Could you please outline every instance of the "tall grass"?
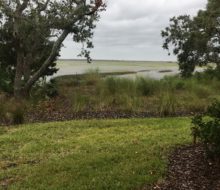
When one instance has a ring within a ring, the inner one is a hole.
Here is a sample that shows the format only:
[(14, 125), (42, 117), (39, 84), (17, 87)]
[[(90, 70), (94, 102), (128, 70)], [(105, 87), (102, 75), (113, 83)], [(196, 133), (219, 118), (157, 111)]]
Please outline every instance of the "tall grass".
[[(173, 115), (179, 112), (203, 112), (210, 103), (216, 98), (220, 98), (220, 80), (217, 74), (213, 76), (211, 75), (212, 71), (208, 71), (203, 73), (197, 73), (192, 78), (184, 79), (178, 76), (174, 76), (166, 77), (160, 80), (156, 80), (142, 77), (137, 77), (136, 80), (114, 76), (110, 77), (105, 75), (100, 74), (98, 70), (90, 70), (90, 71), (77, 79), (81, 85), (71, 85), (70, 81), (75, 81), (76, 77), (74, 76), (67, 79), (66, 81), (64, 76), (59, 82), (59, 93), (72, 101), (74, 110), (84, 110), (89, 108), (98, 111), (111, 109), (120, 110), (156, 112), (162, 116)], [(67, 86), (64, 86), (66, 82)]]
[(22, 101), (12, 98), (6, 96), (2, 94), (0, 94), (0, 124), (6, 123), (11, 124), (20, 124), (24, 123), (25, 111), (28, 103), (26, 101)]
[(176, 97), (172, 91), (165, 91), (167, 92), (162, 92), (162, 94), (160, 94), (159, 99), (158, 108), (158, 112), (160, 116), (171, 116), (176, 114), (177, 106), (177, 102)]

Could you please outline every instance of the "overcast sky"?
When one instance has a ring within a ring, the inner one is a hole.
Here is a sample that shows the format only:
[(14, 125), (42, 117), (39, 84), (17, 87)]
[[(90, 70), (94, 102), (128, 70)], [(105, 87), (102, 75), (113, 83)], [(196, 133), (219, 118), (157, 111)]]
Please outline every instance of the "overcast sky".
[[(93, 59), (127, 60), (175, 60), (174, 56), (168, 56), (166, 51), (162, 49), (162, 40), (160, 34), (162, 29), (169, 25), (169, 17), (185, 14), (189, 14), (194, 15), (200, 9), (206, 8), (205, 7), (207, 0), (107, 0), (107, 10), (101, 14), (101, 18), (96, 28), (93, 42), (95, 47), (92, 51), (91, 55)], [(69, 37), (65, 42), (61, 52), (61, 58), (69, 59), (76, 58), (80, 51), (80, 45), (76, 45)]]

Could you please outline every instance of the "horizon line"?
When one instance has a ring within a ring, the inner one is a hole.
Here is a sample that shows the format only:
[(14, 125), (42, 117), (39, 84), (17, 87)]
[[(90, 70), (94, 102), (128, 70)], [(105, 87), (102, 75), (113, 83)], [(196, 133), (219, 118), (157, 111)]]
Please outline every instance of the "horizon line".
[[(128, 61), (145, 62), (176, 62), (178, 61), (170, 60), (134, 60), (130, 59), (132, 60), (118, 59), (92, 59), (92, 61), (119, 61), (123, 62)], [(82, 59), (78, 58), (80, 59), (74, 58), (60, 58), (56, 60), (59, 60), (57, 61), (61, 60), (76, 61), (87, 61), (86, 59)]]

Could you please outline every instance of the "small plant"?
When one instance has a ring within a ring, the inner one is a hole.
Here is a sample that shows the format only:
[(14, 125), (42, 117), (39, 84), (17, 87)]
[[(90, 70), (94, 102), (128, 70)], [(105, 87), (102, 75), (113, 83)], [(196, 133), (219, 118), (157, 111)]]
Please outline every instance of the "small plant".
[(46, 96), (49, 96), (47, 97), (52, 98), (58, 96), (58, 93), (56, 80), (52, 79), (51, 79), (49, 83), (46, 84), (44, 88), (45, 88), (45, 92)]
[(39, 81), (37, 85), (35, 85), (35, 86), (32, 90), (31, 94), (32, 98), (32, 100), (36, 101), (36, 102), (42, 99), (51, 98), (57, 97), (59, 93), (58, 92), (58, 88), (57, 81), (54, 79), (49, 80), (51, 81), (46, 81), (46, 79), (41, 79), (43, 80)]
[(207, 151), (208, 156), (215, 156), (219, 157), (220, 155), (220, 102), (215, 101), (207, 110), (207, 111), (204, 115), (200, 115), (196, 116), (192, 119), (192, 122), (194, 126), (192, 129), (192, 133), (194, 137), (200, 139), (204, 144)]

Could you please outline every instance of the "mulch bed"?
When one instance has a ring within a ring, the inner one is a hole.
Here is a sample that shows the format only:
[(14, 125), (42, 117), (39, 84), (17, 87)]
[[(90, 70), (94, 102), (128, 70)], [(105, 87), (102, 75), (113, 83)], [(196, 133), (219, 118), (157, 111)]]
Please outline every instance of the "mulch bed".
[(169, 166), (166, 180), (160, 184), (155, 185), (153, 189), (156, 190), (220, 190), (220, 162), (207, 159), (204, 148), (200, 143), (196, 145), (190, 145), (181, 147), (176, 149), (172, 154), (169, 159), (170, 163)]
[[(140, 118), (150, 118), (155, 117), (153, 118), (162, 117), (159, 114), (150, 112), (133, 112), (129, 111), (111, 110), (95, 111), (89, 110), (87, 111), (73, 112), (66, 110), (56, 110), (51, 112), (49, 111), (31, 111), (25, 114), (25, 123), (47, 122), (60, 121), (78, 120), (97, 119), (121, 119)], [(166, 116), (163, 117), (178, 117), (193, 116), (193, 114), (189, 113), (190, 114), (184, 113), (178, 113), (172, 115)]]
[[(25, 117), (25, 123), (45, 122), (58, 121), (76, 120), (87, 119), (120, 119), (125, 118), (123, 119), (134, 118), (142, 118), (157, 117), (161, 117), (161, 115), (156, 111), (148, 110), (150, 111), (140, 112), (121, 110), (117, 110), (113, 108), (107, 108), (100, 110), (95, 110), (90, 106), (89, 105), (83, 110), (85, 111), (79, 111), (77, 112), (72, 110), (71, 103), (65, 100), (60, 100), (54, 99), (56, 100), (51, 100), (43, 104), (30, 109), (26, 112)], [(179, 111), (172, 115), (166, 115), (170, 117), (191, 116), (195, 114), (182, 111)], [(59, 107), (55, 106), (58, 105), (63, 105)], [(57, 101), (62, 101), (58, 104)]]

